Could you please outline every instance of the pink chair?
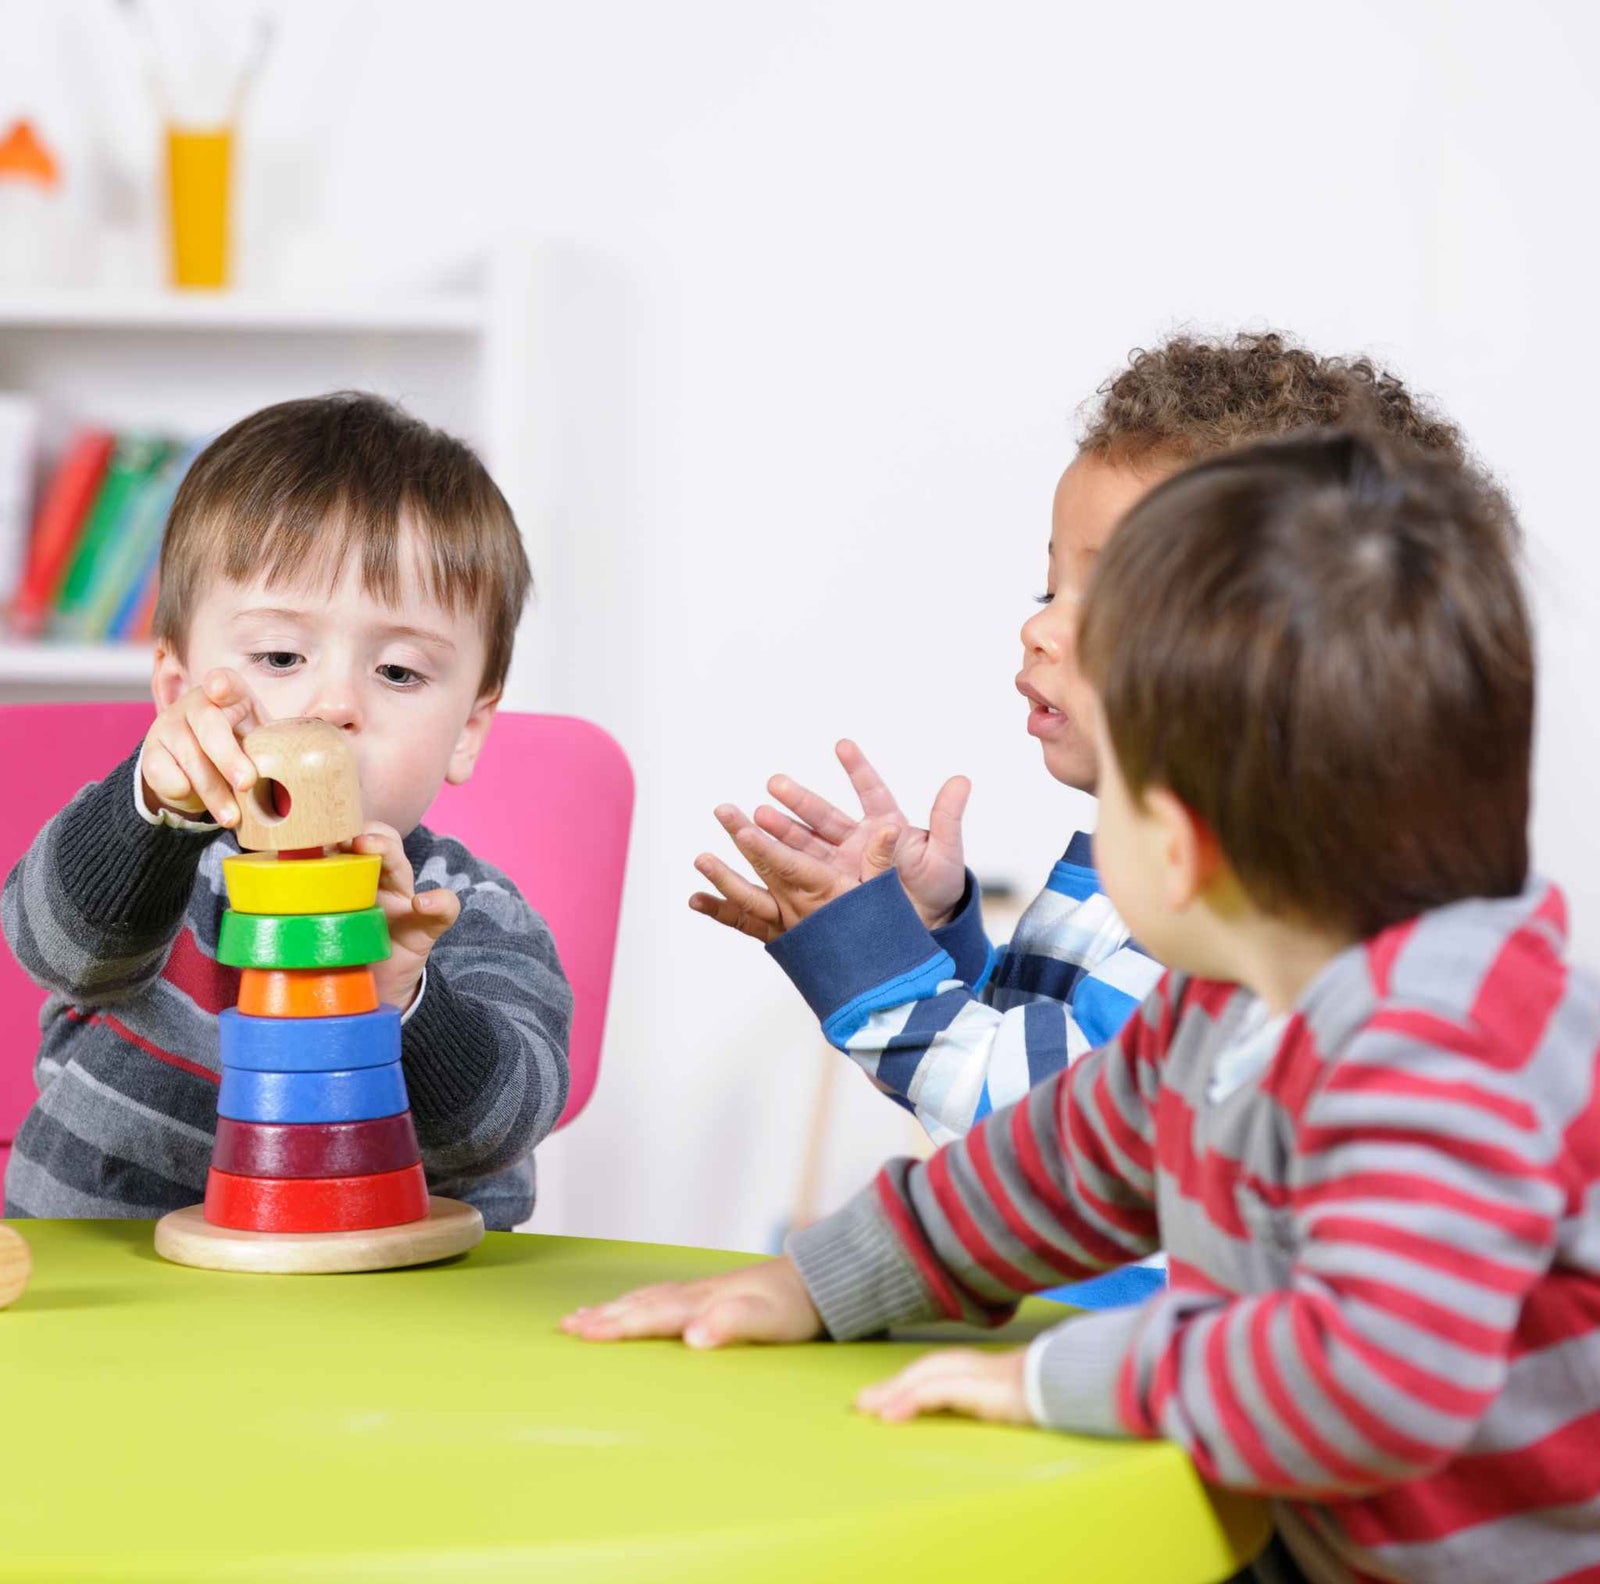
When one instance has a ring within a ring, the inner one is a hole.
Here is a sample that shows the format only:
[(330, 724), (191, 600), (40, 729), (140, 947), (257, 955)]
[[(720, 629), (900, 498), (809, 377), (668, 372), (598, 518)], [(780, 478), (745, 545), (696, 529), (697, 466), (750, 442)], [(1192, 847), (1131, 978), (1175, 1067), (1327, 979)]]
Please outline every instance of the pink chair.
[[(599, 727), (572, 717), (507, 713), (498, 716), (476, 773), (465, 787), (446, 787), (426, 817), (429, 828), (458, 837), (472, 850), (505, 871), (550, 925), (576, 998), (570, 1044), (571, 1088), (560, 1126), (572, 1121), (588, 1101), (597, 1078), (633, 803), (632, 773), (620, 746)], [(87, 782), (101, 776), (137, 743), (151, 720), (151, 705), (140, 703), (0, 705), (0, 880), (12, 867), (42, 826)], [(19, 1122), (35, 1097), (32, 1068), (42, 996), (7, 950), (0, 952), (0, 1171)]]

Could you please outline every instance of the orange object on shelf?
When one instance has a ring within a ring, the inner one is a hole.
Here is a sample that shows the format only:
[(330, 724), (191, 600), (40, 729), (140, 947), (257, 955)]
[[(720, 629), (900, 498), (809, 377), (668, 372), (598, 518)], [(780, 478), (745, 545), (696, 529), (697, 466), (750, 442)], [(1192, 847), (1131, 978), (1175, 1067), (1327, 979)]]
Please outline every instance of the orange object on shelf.
[(181, 288), (223, 288), (231, 283), (230, 223), (233, 132), (228, 126), (198, 130), (168, 124), (165, 137), (168, 186), (171, 284)]
[(39, 137), (30, 120), (21, 117), (10, 128), (0, 143), (0, 180), (32, 181), (42, 187), (55, 187), (60, 184), (61, 176), (58, 162)]

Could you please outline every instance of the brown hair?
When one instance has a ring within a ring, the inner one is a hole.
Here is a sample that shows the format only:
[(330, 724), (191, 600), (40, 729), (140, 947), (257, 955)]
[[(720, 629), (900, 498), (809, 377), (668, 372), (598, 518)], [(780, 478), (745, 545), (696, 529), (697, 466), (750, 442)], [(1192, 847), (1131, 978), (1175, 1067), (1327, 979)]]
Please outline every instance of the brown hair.
[(270, 585), (314, 574), (335, 580), (351, 552), (359, 555), (363, 587), (374, 597), (392, 605), (401, 597), (401, 548), (408, 529), (419, 536), (421, 573), (430, 597), (447, 610), (477, 612), (484, 624), (487, 652), (480, 693), (498, 692), (509, 669), (515, 631), (531, 587), (529, 566), (511, 510), (476, 454), (466, 444), (369, 393), (342, 392), (270, 405), (235, 424), (200, 452), (176, 495), (162, 548), (153, 636), (182, 650), (196, 594), (214, 576), (242, 582), (262, 575)]
[(1266, 332), (1211, 339), (1179, 334), (1153, 350), (1136, 349), (1127, 368), (1102, 384), (1079, 449), (1103, 461), (1136, 466), (1148, 459), (1194, 460), (1242, 444), (1314, 428), (1355, 427), (1389, 435), (1457, 461), (1466, 454), (1460, 431), (1368, 358), (1322, 357), (1295, 345), (1279, 332)]
[(1166, 787), (1209, 826), (1246, 891), (1263, 910), (1350, 927), (1365, 938), (1400, 920), (1464, 897), (1515, 895), (1526, 879), (1534, 668), (1532, 634), (1516, 567), (1517, 525), (1505, 497), (1473, 470), (1379, 439), (1327, 432), (1240, 449), (1182, 471), (1137, 503), (1100, 557), (1083, 610), (1077, 645), (1085, 675), (1100, 692), (1118, 765), (1135, 798), (1150, 786)]

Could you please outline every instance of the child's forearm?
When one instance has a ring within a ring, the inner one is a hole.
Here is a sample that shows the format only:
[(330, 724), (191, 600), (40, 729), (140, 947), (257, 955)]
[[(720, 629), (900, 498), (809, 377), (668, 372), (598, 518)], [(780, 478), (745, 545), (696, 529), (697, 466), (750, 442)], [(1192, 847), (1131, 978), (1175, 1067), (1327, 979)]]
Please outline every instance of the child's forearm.
[(994, 1325), (1008, 1316), (1021, 1296), (1137, 1260), (1153, 1251), (1159, 1241), (1153, 1195), (1153, 1124), (1136, 1059), (1120, 1046), (1102, 1051), (1034, 1090), (1017, 1107), (996, 1113), (923, 1165), (897, 1161), (839, 1214), (793, 1235), (787, 1246), (831, 1334), (841, 1340), (869, 1334), (887, 1326), (938, 1318)]
[(425, 1167), (433, 1178), (480, 1176), (512, 1165), (553, 1130), (566, 1101), (569, 1077), (567, 1046), (571, 996), (553, 952), (513, 951), (482, 941), (475, 956), (463, 952), (465, 939), (435, 950), (428, 964), (426, 985), (402, 1029), (402, 1060)]
[(101, 781), (85, 787), (41, 832), (8, 877), (0, 901), (0, 923), (21, 966), (37, 983), (81, 1006), (116, 1003), (136, 993), (159, 976), (187, 910), (201, 856), (217, 832), (190, 832), (153, 825), (140, 818), (134, 806), (135, 757), (127, 759)]
[(945, 930), (929, 935), (893, 875), (850, 891), (774, 941), (768, 949), (822, 1020), (825, 1035), (892, 1096), (902, 1099), (939, 1143), (961, 1136), (983, 1115), (1009, 1104), (1092, 1048), (1069, 1003), (1043, 1001), (1001, 1012), (985, 1003), (977, 986), (962, 982), (959, 961), (982, 972), (990, 957), (972, 906)]

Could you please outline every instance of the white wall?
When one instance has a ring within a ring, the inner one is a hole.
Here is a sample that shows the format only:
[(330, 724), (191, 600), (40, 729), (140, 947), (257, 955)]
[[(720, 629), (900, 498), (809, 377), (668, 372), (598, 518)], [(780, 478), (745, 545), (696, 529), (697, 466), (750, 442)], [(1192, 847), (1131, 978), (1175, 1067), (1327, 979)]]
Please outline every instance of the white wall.
[[(535, 489), (526, 504), (567, 548), (541, 572), (563, 666), (553, 702), (607, 725), (633, 754), (641, 798), (605, 1067), (590, 1112), (546, 1149), (538, 1227), (760, 1248), (787, 1213), (819, 1058), (810, 1021), (762, 953), (686, 912), (693, 854), (718, 836), (708, 810), (724, 797), (752, 801), (776, 768), (840, 786), (827, 754), (836, 734), (857, 734), (916, 810), (948, 772), (974, 776), (970, 850), (982, 869), (1037, 880), (1085, 809), (1043, 776), (1012, 692), (1016, 629), (1042, 576), (1050, 488), (1071, 450), (1074, 409), (1127, 351), (1175, 327), (1287, 326), (1321, 348), (1374, 351), (1460, 418), (1525, 506), (1546, 657), (1536, 831), (1539, 862), (1567, 885), (1583, 953), (1600, 958), (1600, 852), (1589, 815), (1600, 767), (1587, 690), (1600, 668), (1600, 541), (1592, 522), (1592, 169), (1600, 102), (1589, 70), (1600, 28), (1584, 5), (1410, 4), (898, 4), (286, 4), (281, 42), (252, 113), (246, 273), (256, 279), (425, 280), (503, 230), (538, 246)], [(836, 1199), (906, 1137), (901, 1117), (848, 1074), (828, 1182)], [(98, 3), (56, 8), (110, 27)]]

